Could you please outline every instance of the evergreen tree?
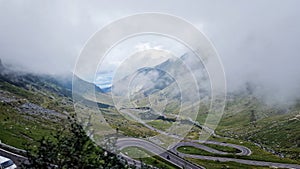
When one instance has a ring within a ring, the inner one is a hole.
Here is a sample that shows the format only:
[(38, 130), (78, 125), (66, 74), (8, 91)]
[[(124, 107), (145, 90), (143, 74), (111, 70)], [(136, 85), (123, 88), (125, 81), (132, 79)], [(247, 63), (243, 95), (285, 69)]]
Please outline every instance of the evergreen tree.
[(70, 118), (71, 122), (69, 126), (50, 136), (44, 137), (38, 141), (38, 146), (28, 145), (27, 151), (28, 163), (22, 165), (22, 168), (29, 169), (95, 169), (113, 169), (128, 168), (124, 162), (123, 163), (118, 159), (116, 155), (104, 150), (98, 146), (89, 138), (81, 125), (74, 118)]

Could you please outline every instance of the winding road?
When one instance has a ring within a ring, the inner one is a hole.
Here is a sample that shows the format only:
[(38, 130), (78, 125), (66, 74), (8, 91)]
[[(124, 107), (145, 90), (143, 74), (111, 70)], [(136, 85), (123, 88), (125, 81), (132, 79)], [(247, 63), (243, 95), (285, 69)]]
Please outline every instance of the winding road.
[[(210, 156), (194, 155), (181, 153), (177, 151), (177, 148), (184, 146), (190, 146), (204, 150), (212, 153), (219, 154), (231, 154), (229, 153), (220, 151), (197, 143), (197, 142), (204, 143), (204, 141), (181, 142), (176, 145), (169, 150), (166, 150), (155, 144), (148, 141), (142, 139), (132, 138), (122, 138), (117, 140), (117, 148), (120, 150), (127, 147), (139, 147), (159, 156), (165, 160), (181, 168), (198, 169), (203, 169), (204, 167), (194, 164), (184, 159), (185, 158), (191, 158), (204, 160), (208, 160), (224, 162), (235, 162), (243, 164), (251, 165), (256, 166), (265, 166), (270, 167), (283, 168), (300, 169), (300, 165), (294, 164), (289, 164), (269, 162), (252, 160), (236, 159), (237, 158), (216, 157)], [(241, 151), (235, 155), (246, 156), (251, 155), (251, 150), (246, 147), (227, 143), (223, 143), (214, 141), (205, 141), (206, 144), (211, 144), (232, 147), (237, 149)], [(126, 158), (130, 158), (127, 155)]]
[[(235, 155), (244, 156), (248, 156), (252, 154), (252, 151), (248, 148), (244, 146), (233, 144), (213, 141), (192, 141), (195, 142), (199, 143), (212, 144), (222, 146), (234, 148), (240, 151), (240, 152), (235, 154)], [(217, 154), (232, 154), (230, 153), (220, 151), (218, 151)], [(213, 150), (215, 150), (214, 148)]]
[(159, 146), (155, 144), (142, 139), (130, 138), (122, 138), (117, 140), (117, 147), (120, 151), (121, 150), (127, 147), (137, 147), (142, 148), (156, 155), (157, 155), (167, 161), (168, 161), (174, 165), (180, 167), (178, 168), (195, 169), (204, 169), (204, 167), (199, 166), (190, 162), (171, 152), (166, 150)]
[[(248, 156), (252, 153), (250, 149), (246, 147), (238, 145), (213, 141), (188, 140), (188, 142), (181, 142), (168, 148), (170, 150), (157, 151), (162, 149), (161, 147), (155, 144), (145, 140), (132, 138), (118, 139), (119, 148), (131, 147), (132, 146), (143, 148), (152, 153), (158, 155), (165, 160), (169, 161), (175, 165), (181, 167), (183, 163), (191, 163), (183, 158), (192, 158), (197, 159), (217, 161), (224, 162), (234, 162), (251, 165), (258, 166), (265, 166), (279, 168), (283, 168), (300, 169), (300, 165), (294, 164), (288, 164), (268, 162), (251, 160), (247, 160), (232, 158), (220, 157), (206, 156), (198, 155), (184, 154), (177, 151), (177, 148), (184, 146), (191, 146), (214, 154), (227, 155), (232, 153), (224, 152), (220, 151), (198, 143), (212, 144), (221, 146), (230, 147), (240, 150), (240, 152), (234, 154), (240, 156)], [(131, 117), (141, 123), (146, 127), (161, 134), (169, 136), (175, 138), (180, 139), (180, 137), (155, 128), (149, 125), (143, 121), (137, 118), (127, 111), (123, 109), (123, 113)], [(177, 157), (181, 157), (179, 161), (172, 160), (171, 161), (166, 158), (166, 154), (169, 154), (170, 152), (173, 153), (172, 158), (175, 154), (177, 160)], [(214, 131), (205, 126), (201, 127), (214, 135), (215, 135)], [(190, 166), (191, 168), (196, 167), (201, 168), (205, 168), (198, 166)], [(125, 157), (128, 158), (130, 157)]]
[[(196, 159), (217, 161), (224, 162), (235, 162), (243, 164), (251, 165), (256, 166), (264, 166), (280, 168), (287, 168), (300, 169), (300, 165), (294, 164), (289, 164), (269, 162), (252, 160), (248, 160), (233, 158), (221, 157), (207, 156), (186, 154), (178, 152), (177, 148), (184, 146), (190, 146), (204, 150), (212, 153), (219, 154), (228, 154), (230, 153), (220, 151), (197, 143), (215, 144), (216, 145), (232, 147), (241, 151), (235, 155), (246, 156), (251, 154), (251, 150), (246, 147), (238, 145), (213, 141), (197, 141), (181, 142), (172, 147), (168, 150), (165, 149), (153, 143), (146, 140), (134, 138), (121, 138), (117, 140), (117, 149), (121, 150), (127, 147), (139, 147), (156, 155), (167, 161), (180, 168), (193, 169), (204, 169), (204, 167), (198, 165), (185, 160), (185, 158), (192, 158)], [(15, 162), (18, 167), (22, 162), (27, 161), (26, 157), (13, 153), (3, 149), (0, 149), (0, 155), (7, 157), (11, 159)], [(124, 154), (120, 154), (123, 158), (135, 165), (140, 166), (140, 162), (132, 159)]]
[(202, 144), (198, 144), (198, 143), (202, 143), (218, 145), (222, 146), (231, 147), (236, 149), (240, 151), (239, 153), (235, 153), (235, 155), (244, 156), (248, 156), (252, 154), (251, 150), (246, 147), (232, 144), (216, 142), (217, 141), (209, 141), (203, 142), (197, 141), (194, 141), (190, 142), (181, 142), (171, 148), (171, 151), (177, 153), (177, 148), (185, 146), (189, 146), (197, 148), (197, 149), (201, 149), (211, 153), (216, 154), (224, 155), (233, 154), (231, 153), (225, 152), (214, 149), (209, 147)]

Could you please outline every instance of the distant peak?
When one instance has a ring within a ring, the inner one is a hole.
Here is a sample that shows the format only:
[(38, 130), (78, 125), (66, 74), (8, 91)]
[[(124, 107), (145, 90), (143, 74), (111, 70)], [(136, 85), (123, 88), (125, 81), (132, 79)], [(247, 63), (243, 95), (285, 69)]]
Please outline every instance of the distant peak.
[(149, 71), (153, 70), (153, 68), (147, 67), (141, 67), (143, 68), (139, 68), (138, 71), (139, 72)]

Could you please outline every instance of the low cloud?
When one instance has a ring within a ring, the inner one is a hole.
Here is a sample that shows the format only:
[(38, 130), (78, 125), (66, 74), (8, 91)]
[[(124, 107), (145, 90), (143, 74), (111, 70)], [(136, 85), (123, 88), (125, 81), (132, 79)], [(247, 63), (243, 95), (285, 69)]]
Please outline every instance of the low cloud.
[(33, 72), (57, 74), (69, 73), (73, 70), (76, 63), (76, 59), (87, 40), (98, 30), (105, 25), (119, 18), (141, 12), (158, 12), (169, 13), (183, 18), (196, 26), (205, 33), (215, 46), (224, 65), (229, 91), (234, 91), (239, 89), (249, 82), (257, 86), (257, 92), (263, 97), (273, 100), (289, 100), (297, 98), (300, 86), (300, 59), (299, 55), (300, 33), (300, 13), (298, 9), (300, 1), (294, 0), (270, 0), (236, 1), (232, 0), (224, 1), (211, 1), (197, 0), (186, 2), (175, 2), (171, 0), (153, 2), (149, 6), (149, 2), (130, 0), (125, 3), (121, 0), (114, 3), (107, 1), (63, 1), (56, 0), (52, 1), (40, 1), (30, 0), (10, 1), (2, 0), (0, 4), (0, 58), (7, 64), (16, 65)]

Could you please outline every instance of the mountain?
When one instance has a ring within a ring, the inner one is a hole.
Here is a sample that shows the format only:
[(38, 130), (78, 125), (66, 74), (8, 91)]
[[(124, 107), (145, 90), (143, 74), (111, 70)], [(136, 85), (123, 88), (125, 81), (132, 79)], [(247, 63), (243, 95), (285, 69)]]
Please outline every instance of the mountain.
[(103, 87), (101, 88), (100, 88), (103, 93), (106, 93), (111, 92), (112, 88), (113, 87)]
[[(95, 93), (98, 98), (105, 98), (103, 102), (106, 103), (106, 100), (110, 100), (112, 99), (107, 99), (107, 95), (103, 96), (105, 92), (97, 86), (95, 84), (85, 81), (77, 76), (70, 73), (64, 76), (57, 76), (41, 74), (30, 73), (26, 72), (16, 71), (10, 68), (5, 68), (0, 59), (0, 81), (8, 83), (29, 91), (35, 91), (44, 95), (51, 93), (51, 96), (54, 93), (59, 96), (72, 98), (73, 95), (79, 96), (83, 96), (86, 100), (97, 101), (91, 98), (95, 94), (89, 89), (94, 89)], [(74, 87), (72, 82), (76, 82), (75, 90), (73, 90)]]
[(82, 102), (86, 104), (87, 105), (97, 105), (101, 107), (113, 107), (114, 104), (112, 99), (111, 95), (102, 89), (101, 89), (96, 85), (93, 83), (86, 81), (75, 75), (73, 77), (73, 81), (72, 92), (73, 100), (75, 103), (80, 102)]
[(60, 96), (69, 97), (72, 95), (70, 83), (69, 79), (65, 78), (52, 76), (48, 75), (42, 75), (17, 71), (12, 70), (5, 67), (1, 64), (0, 69), (1, 70), (0, 75), (0, 81), (9, 83), (22, 88), (26, 90), (42, 92), (49, 92), (54, 93)]
[(76, 75), (73, 75), (73, 83), (76, 83), (77, 87), (76, 85), (76, 89), (75, 91), (79, 93), (77, 94), (85, 94), (89, 92), (92, 92), (87, 90), (93, 88), (94, 88), (95, 91), (100, 93), (104, 93), (105, 92), (93, 83), (86, 81), (82, 79)]
[(74, 112), (72, 98), (71, 100), (72, 94), (71, 89), (63, 84), (66, 82), (60, 82), (57, 78), (47, 75), (41, 75), (30, 73), (15, 71), (10, 68), (6, 68), (4, 64), (0, 64), (0, 110), (0, 123), (1, 133), (0, 138), (1, 142), (20, 148), (24, 148), (24, 145), (35, 141), (44, 136), (49, 135), (49, 133), (57, 131), (57, 129), (62, 128), (66, 124), (69, 113)]
[(122, 98), (129, 98), (127, 99), (117, 99), (115, 100), (125, 107), (129, 105), (136, 106), (137, 102), (141, 106), (150, 106), (149, 97), (155, 102), (155, 104), (164, 100), (168, 100), (168, 105), (172, 105), (173, 109), (177, 109), (175, 105), (180, 105), (182, 98), (185, 102), (185, 104), (193, 104), (193, 101), (197, 100), (198, 95), (194, 94), (199, 91), (201, 99), (205, 99), (209, 98), (210, 90), (210, 82), (208, 78), (208, 75), (198, 57), (191, 53), (187, 53), (179, 58), (170, 58), (152, 67), (142, 67), (122, 78), (117, 78), (121, 80), (115, 82), (112, 86), (112, 95)]
[[(195, 73), (202, 83), (200, 87), (199, 92), (209, 93), (209, 89), (206, 88), (207, 78), (204, 71), (201, 67), (197, 67), (198, 63), (193, 62), (192, 56), (186, 54), (179, 59), (169, 59), (153, 67), (146, 67), (138, 69), (133, 73), (124, 77), (113, 86), (113, 92), (114, 98), (108, 93), (104, 91), (92, 83), (86, 81), (76, 76), (73, 77), (74, 87), (72, 81), (72, 76), (62, 77), (54, 77), (54, 76), (20, 72), (6, 68), (0, 60), (0, 97), (1, 101), (0, 106), (0, 126), (3, 130), (0, 136), (0, 141), (22, 148), (24, 143), (37, 139), (41, 136), (51, 133), (61, 126), (69, 113), (74, 111), (73, 96), (86, 105), (96, 105), (108, 112), (113, 109), (116, 103), (126, 108), (144, 108), (152, 111), (152, 109), (160, 110), (159, 107), (165, 107), (164, 114), (177, 112), (180, 105), (181, 92), (186, 92), (190, 95), (196, 95), (189, 91), (190, 76), (189, 75), (191, 70), (200, 74)], [(286, 157), (298, 160), (300, 159), (300, 100), (292, 105), (269, 105), (262, 100), (257, 98), (254, 94), (255, 87), (247, 84), (244, 91), (229, 93), (226, 108), (223, 117), (216, 130), (216, 134), (226, 137), (243, 140), (254, 143), (264, 149), (282, 157)], [(124, 125), (124, 120), (116, 113), (112, 117), (108, 117), (112, 123), (118, 121), (120, 126)], [(142, 127), (134, 123), (127, 123), (130, 127), (135, 126), (133, 134)], [(208, 111), (206, 109), (199, 111), (198, 121), (201, 121), (200, 117)], [(181, 67), (183, 61), (189, 66), (190, 70)], [(123, 101), (124, 96), (129, 96), (129, 100)], [(179, 88), (178, 81), (181, 81), (181, 88)], [(124, 128), (123, 131), (128, 131), (128, 128)]]
[[(228, 94), (227, 103), (224, 115), (216, 131), (219, 135), (247, 141), (254, 142), (262, 148), (280, 156), (284, 156), (294, 159), (300, 159), (300, 113), (300, 104), (286, 105), (282, 104), (274, 105), (270, 105), (262, 99), (258, 98), (254, 95), (256, 87), (248, 83), (245, 86), (245, 91), (235, 91)], [(130, 97), (126, 100), (117, 100), (122, 107), (152, 107), (158, 105), (167, 99), (167, 103), (159, 106), (166, 106), (167, 112), (175, 112), (180, 104), (181, 94), (184, 92), (192, 96), (196, 94), (190, 91), (191, 75), (191, 71), (196, 77), (199, 88), (199, 92), (208, 98), (210, 92), (209, 79), (207, 73), (201, 63), (195, 61), (193, 56), (187, 53), (179, 59), (169, 59), (153, 67), (146, 67), (138, 69), (133, 73), (124, 77), (113, 85), (113, 93), (120, 97)], [(204, 109), (203, 113), (200, 109), (198, 121), (202, 121), (201, 117), (208, 111)]]
[[(154, 93), (164, 89), (175, 81), (172, 77), (167, 74), (166, 72), (159, 69), (151, 68), (145, 67), (147, 68), (142, 68), (136, 71), (133, 76), (130, 76), (131, 81), (129, 86), (135, 89), (130, 89), (137, 93), (142, 93), (146, 97)], [(129, 77), (126, 78), (129, 79)]]
[(241, 91), (228, 94), (227, 105), (223, 117), (216, 130), (216, 133), (222, 136), (253, 142), (262, 148), (274, 154), (276, 154), (282, 157), (286, 157), (298, 160), (300, 159), (300, 104), (285, 105), (285, 104), (270, 105), (263, 100), (259, 99), (247, 89), (243, 92)]

